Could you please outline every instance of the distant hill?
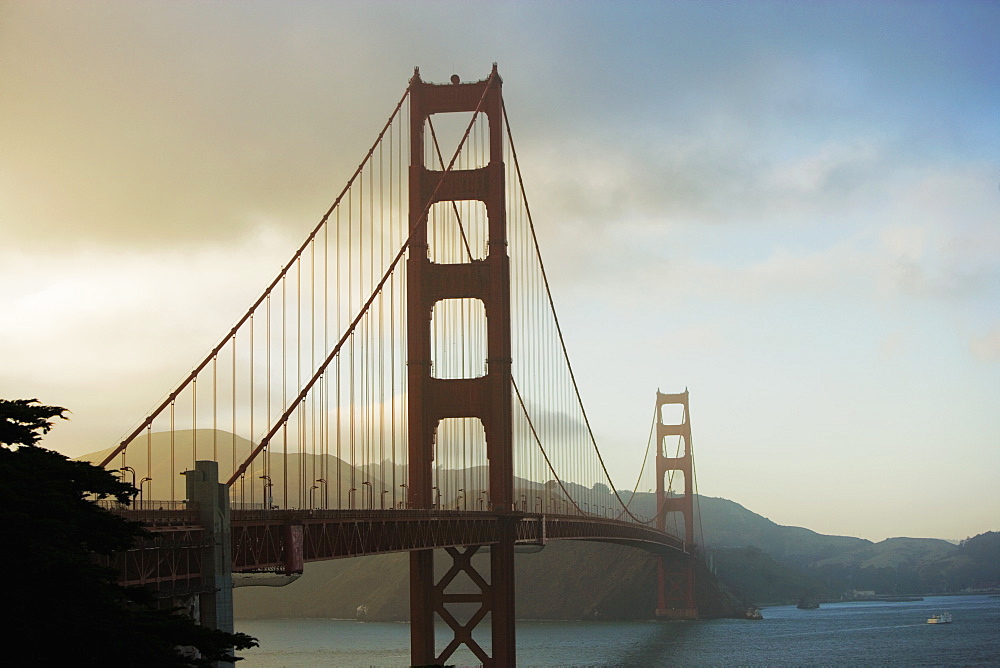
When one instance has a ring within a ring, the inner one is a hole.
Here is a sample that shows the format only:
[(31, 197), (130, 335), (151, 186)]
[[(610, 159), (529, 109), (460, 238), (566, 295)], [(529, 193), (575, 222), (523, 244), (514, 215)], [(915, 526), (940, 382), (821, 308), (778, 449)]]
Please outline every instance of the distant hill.
[[(731, 501), (701, 496), (699, 503), (706, 545), (715, 560), (717, 574), (734, 592), (760, 603), (793, 602), (809, 590), (824, 598), (834, 598), (851, 589), (870, 590), (883, 595), (900, 595), (959, 591), (964, 589), (1000, 587), (1000, 534), (990, 532), (967, 540), (958, 545), (939, 539), (896, 537), (876, 543), (852, 537), (822, 535), (804, 528), (779, 525)], [(765, 557), (773, 558), (773, 566)]]
[[(698, 495), (695, 502), (701, 520), (696, 522), (695, 533), (701, 537), (705, 546), (720, 547), (756, 546), (779, 561), (804, 566), (834, 555), (872, 545), (871, 541), (852, 537), (825, 535), (804, 528), (779, 525), (735, 502), (726, 499)], [(655, 514), (655, 495), (651, 493), (637, 493), (630, 505), (637, 514), (651, 516)], [(679, 534), (683, 529), (677, 526), (676, 530)], [(623, 499), (629, 496), (623, 492)]]
[[(233, 503), (257, 506), (264, 504), (265, 476), (270, 480), (269, 503), (281, 508), (329, 507), (333, 508), (397, 507), (405, 498), (406, 467), (386, 461), (354, 467), (347, 461), (332, 455), (301, 454), (296, 452), (283, 453), (280, 445), (275, 445), (267, 456), (259, 455), (234, 486)], [(144, 473), (151, 464), (151, 481), (143, 485), (144, 499), (184, 498), (184, 482), (181, 471), (193, 468), (197, 459), (215, 459), (219, 465), (220, 480), (225, 481), (253, 449), (254, 444), (247, 439), (222, 430), (199, 429), (158, 432), (140, 436), (126, 450), (124, 459), (119, 455), (112, 464), (117, 468), (127, 466)], [(444, 508), (475, 509), (484, 497), (474, 491), (486, 488), (488, 469), (482, 465), (461, 470), (439, 469), (435, 473), (440, 495), (434, 500)], [(554, 486), (514, 477), (515, 496), (526, 502), (545, 504), (557, 497)], [(99, 463), (113, 448), (108, 448), (83, 455), (75, 459)], [(312, 484), (300, 485), (299, 480), (314, 481), (321, 478), (331, 482), (318, 486), (311, 499), (307, 491)], [(363, 481), (371, 484), (366, 490)]]
[(820, 569), (830, 566), (848, 566), (856, 568), (914, 568), (924, 563), (942, 560), (952, 556), (959, 551), (959, 547), (944, 540), (898, 537), (845, 552), (815, 562), (815, 567)]
[(704, 530), (704, 541), (707, 546), (726, 547), (756, 546), (777, 560), (792, 565), (804, 567), (823, 559), (871, 546), (872, 542), (861, 538), (820, 534), (805, 528), (779, 525), (768, 519), (749, 510), (736, 502), (714, 497), (699, 497), (698, 501)]
[(739, 547), (714, 548), (710, 550), (711, 566), (719, 578), (734, 595), (745, 601), (760, 605), (785, 604), (795, 602), (807, 595), (826, 600), (838, 598), (843, 590), (829, 586), (807, 571), (780, 563), (759, 548), (752, 546)]
[(831, 587), (872, 590), (884, 594), (898, 594), (943, 593), (963, 590), (1000, 588), (1000, 533), (989, 532), (966, 540), (957, 546), (938, 539), (895, 538), (880, 542), (867, 548), (817, 562), (809, 571)]
[[(291, 452), (286, 456), (276, 447), (269, 457), (258, 457), (234, 486), (234, 502), (251, 505), (264, 504), (265, 479), (260, 476), (268, 475), (272, 486), (268, 490), (271, 504), (284, 508), (306, 508), (310, 501), (303, 492), (312, 485), (299, 485), (300, 479), (340, 481), (340, 485), (332, 484), (318, 488), (313, 500), (317, 506), (322, 506), (322, 494), (327, 496), (327, 506), (334, 507), (340, 502), (346, 508), (352, 499), (356, 507), (361, 508), (367, 501), (361, 493), (352, 498), (351, 487), (361, 488), (360, 480), (370, 480), (375, 488), (384, 488), (383, 483), (375, 473), (365, 474), (345, 461), (332, 455), (316, 455)], [(221, 430), (200, 429), (196, 430), (178, 430), (173, 433), (157, 432), (137, 438), (126, 451), (123, 464), (121, 455), (114, 461), (115, 467), (130, 466), (139, 471), (147, 471), (147, 459), (151, 464), (151, 482), (144, 486), (145, 499), (184, 498), (184, 480), (174, 468), (193, 469), (196, 459), (215, 459), (219, 464), (220, 481), (225, 481), (255, 446), (248, 440)], [(98, 462), (112, 449), (107, 449), (80, 456), (79, 460)], [(287, 456), (288, 463), (286, 480), (283, 463)], [(171, 451), (175, 454), (173, 469), (171, 465)], [(399, 489), (389, 484), (388, 488), (397, 493)], [(373, 501), (377, 504), (382, 500), (376, 496)], [(391, 495), (386, 502), (393, 503)]]
[(926, 582), (933, 588), (928, 591), (953, 591), (965, 588), (976, 590), (991, 590), (1000, 589), (1000, 532), (988, 532), (964, 540), (959, 544), (958, 551), (946, 558), (939, 561), (923, 564), (920, 570)]

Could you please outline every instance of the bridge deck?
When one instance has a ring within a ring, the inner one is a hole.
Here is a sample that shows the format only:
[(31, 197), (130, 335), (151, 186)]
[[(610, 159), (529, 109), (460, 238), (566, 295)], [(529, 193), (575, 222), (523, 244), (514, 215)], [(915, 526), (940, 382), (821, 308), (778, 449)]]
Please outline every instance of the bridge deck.
[[(232, 512), (232, 572), (301, 572), (305, 562), (425, 549), (497, 544), (503, 524), (513, 521), (519, 545), (543, 545), (550, 540), (581, 540), (622, 544), (658, 553), (690, 553), (694, 547), (680, 539), (647, 526), (594, 516), (512, 512), (504, 513), (473, 511), (393, 510), (360, 511), (356, 510), (257, 510)], [(124, 554), (115, 563), (123, 573), (122, 583), (162, 587), (184, 584), (196, 587), (201, 564), (196, 556), (204, 542), (202, 528), (192, 521), (181, 524), (182, 517), (175, 511), (124, 511), (120, 514), (144, 521), (155, 534), (137, 549)]]
[(298, 539), (294, 536), (301, 530), (301, 561), (314, 561), (404, 551), (472, 545), (490, 545), (499, 541), (500, 528), (504, 522), (515, 522), (517, 542), (521, 544), (543, 544), (549, 540), (586, 540), (627, 544), (653, 551), (686, 551), (683, 541), (645, 526), (603, 518), (529, 513), (501, 513), (470, 511), (417, 511), (413, 510), (359, 511), (332, 510), (309, 513), (300, 511), (235, 512), (233, 519), (234, 571), (281, 569), (294, 572), (300, 568), (293, 547)]

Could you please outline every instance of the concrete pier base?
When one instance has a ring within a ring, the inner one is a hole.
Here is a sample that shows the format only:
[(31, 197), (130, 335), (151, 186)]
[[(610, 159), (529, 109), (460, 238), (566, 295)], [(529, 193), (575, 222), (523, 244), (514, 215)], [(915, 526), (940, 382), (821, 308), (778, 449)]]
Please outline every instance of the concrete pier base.
[(695, 620), (699, 619), (697, 608), (678, 608), (676, 609), (656, 609), (656, 615), (657, 619), (664, 620)]
[[(204, 626), (232, 633), (234, 629), (232, 592), (233, 582), (231, 569), (232, 559), (232, 546), (229, 495), (228, 486), (219, 483), (218, 463), (214, 461), (197, 461), (194, 470), (185, 471), (187, 498), (192, 507), (198, 510), (200, 523), (205, 527), (208, 543), (202, 556), (203, 582), (208, 591), (199, 595), (198, 606), (198, 622)], [(219, 665), (232, 666), (231, 662)]]

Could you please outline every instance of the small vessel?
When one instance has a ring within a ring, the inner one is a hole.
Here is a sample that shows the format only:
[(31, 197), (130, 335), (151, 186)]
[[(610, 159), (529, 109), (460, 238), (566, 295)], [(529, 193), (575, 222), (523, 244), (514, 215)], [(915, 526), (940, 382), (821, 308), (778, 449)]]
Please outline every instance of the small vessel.
[(947, 612), (942, 613), (933, 615), (927, 619), (927, 624), (943, 624), (952, 622), (952, 618), (951, 614)]
[(813, 595), (805, 595), (800, 598), (796, 607), (799, 609), (807, 610), (818, 609), (820, 605), (819, 599)]

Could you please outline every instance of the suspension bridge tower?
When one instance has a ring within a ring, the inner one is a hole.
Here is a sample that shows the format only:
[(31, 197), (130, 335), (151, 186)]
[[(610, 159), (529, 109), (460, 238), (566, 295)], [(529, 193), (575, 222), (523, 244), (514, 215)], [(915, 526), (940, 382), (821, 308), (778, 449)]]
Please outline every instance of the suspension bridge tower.
[[(433, 550), (419, 550), (410, 552), (411, 660), (416, 665), (441, 664), (463, 643), (486, 665), (515, 665), (514, 594), (514, 544), (516, 520), (513, 514), (513, 491), (510, 272), (507, 238), (501, 83), (495, 66), (487, 80), (464, 84), (455, 76), (450, 84), (423, 83), (417, 70), (410, 82), (410, 161), (409, 176), (410, 238), (407, 268), (408, 390), (409, 465), (407, 506), (412, 509), (433, 509), (434, 439), (441, 419), (476, 418), (483, 424), (489, 468), (488, 508), (498, 516), (500, 541), (490, 546), (490, 580), (476, 572), (471, 560), (480, 545), (447, 548), (453, 564), (441, 581), (435, 581)], [(435, 303), (448, 299), (476, 299), (482, 302), (486, 316), (487, 369), (484, 376), (469, 378), (434, 378), (431, 361), (432, 314)], [(451, 264), (431, 262), (428, 241), (428, 213), (433, 203), (478, 200), (485, 206), (488, 224), (488, 249), (485, 259)], [(425, 165), (425, 124), (431, 115), (460, 112), (484, 113), (488, 120), (488, 164), (479, 168), (434, 170)], [(492, 629), (492, 657), (472, 638), (472, 631), (489, 613)], [(439, 655), (435, 650), (434, 623), (435, 614), (448, 625), (455, 635)], [(449, 593), (449, 586), (463, 572), (479, 589), (478, 593)], [(447, 606), (476, 603), (479, 609), (463, 624)]]
[[(685, 553), (677, 557), (658, 556), (658, 603), (656, 613), (658, 617), (666, 619), (694, 619), (698, 617), (694, 584), (694, 555), (687, 553), (695, 546), (694, 525), (694, 472), (687, 390), (677, 394), (664, 394), (657, 391), (656, 404), (656, 477), (657, 529), (666, 533), (669, 514), (678, 513), (683, 517)], [(683, 410), (680, 424), (665, 424), (662, 408), (668, 405), (680, 405)], [(667, 478), (675, 472), (682, 473), (684, 485), (683, 494), (668, 492)], [(667, 451), (667, 437), (679, 437), (680, 446), (673, 456)]]

